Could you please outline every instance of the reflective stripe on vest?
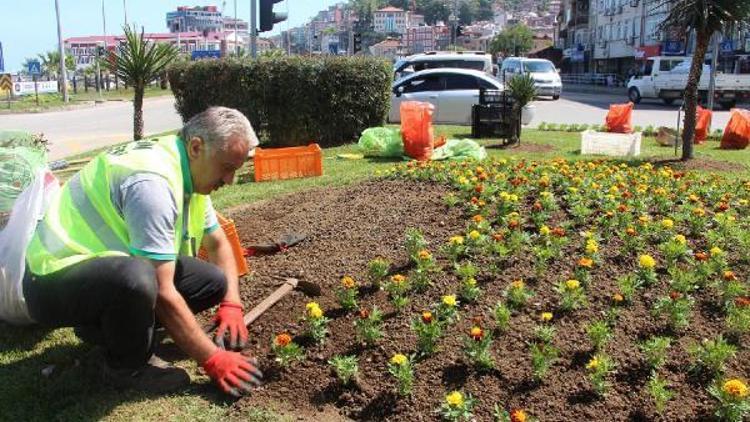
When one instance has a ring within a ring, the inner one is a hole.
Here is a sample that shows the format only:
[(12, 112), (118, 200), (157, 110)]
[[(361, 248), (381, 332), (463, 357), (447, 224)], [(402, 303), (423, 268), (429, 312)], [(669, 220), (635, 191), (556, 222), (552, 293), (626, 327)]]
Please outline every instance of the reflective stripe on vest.
[[(187, 159), (182, 140), (175, 136), (167, 137), (138, 141), (116, 147), (92, 160), (62, 188), (60, 193), (51, 203), (44, 218), (38, 225), (34, 236), (27, 250), (27, 263), (34, 274), (45, 275), (90, 258), (105, 256), (124, 256), (131, 255), (128, 231), (124, 219), (111, 200), (110, 186), (118, 186), (126, 179), (136, 173), (152, 173), (162, 176), (167, 182), (177, 204), (177, 216), (174, 236), (176, 253), (194, 256), (196, 246), (200, 244), (204, 229), (207, 197), (190, 192), (185, 196), (185, 187), (192, 190)], [(184, 213), (186, 205), (189, 209)]]

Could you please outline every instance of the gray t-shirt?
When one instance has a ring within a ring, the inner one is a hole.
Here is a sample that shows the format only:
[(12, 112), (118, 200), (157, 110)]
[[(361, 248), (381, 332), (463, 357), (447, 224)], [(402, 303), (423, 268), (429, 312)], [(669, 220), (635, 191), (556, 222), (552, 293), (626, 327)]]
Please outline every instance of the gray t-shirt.
[[(121, 183), (114, 183), (110, 188), (110, 193), (113, 203), (118, 211), (123, 217), (129, 232), (131, 254), (155, 260), (175, 260), (179, 252), (175, 250), (174, 230), (177, 217), (177, 202), (166, 180), (161, 176), (151, 173), (138, 173), (127, 178)], [(205, 233), (210, 233), (219, 227), (217, 217), (209, 197), (204, 226)], [(184, 208), (187, 213), (187, 203)]]

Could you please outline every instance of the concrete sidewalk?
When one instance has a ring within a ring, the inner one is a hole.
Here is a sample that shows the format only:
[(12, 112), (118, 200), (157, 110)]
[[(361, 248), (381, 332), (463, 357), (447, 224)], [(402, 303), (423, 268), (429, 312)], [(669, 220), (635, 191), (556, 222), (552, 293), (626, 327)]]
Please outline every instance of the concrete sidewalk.
[(627, 98), (627, 87), (610, 87), (599, 85), (577, 84), (563, 84), (563, 92), (590, 93), (605, 95), (621, 96)]

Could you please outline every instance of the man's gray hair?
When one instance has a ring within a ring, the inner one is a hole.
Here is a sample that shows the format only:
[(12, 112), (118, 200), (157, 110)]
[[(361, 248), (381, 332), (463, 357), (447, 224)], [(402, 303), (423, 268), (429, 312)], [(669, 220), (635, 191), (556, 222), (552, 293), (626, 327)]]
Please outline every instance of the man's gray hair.
[(212, 152), (227, 149), (227, 141), (234, 136), (238, 136), (244, 139), (248, 140), (251, 150), (258, 145), (259, 141), (249, 121), (242, 113), (235, 109), (224, 107), (214, 106), (192, 117), (183, 127), (180, 133), (181, 138), (186, 142), (195, 137), (201, 138)]

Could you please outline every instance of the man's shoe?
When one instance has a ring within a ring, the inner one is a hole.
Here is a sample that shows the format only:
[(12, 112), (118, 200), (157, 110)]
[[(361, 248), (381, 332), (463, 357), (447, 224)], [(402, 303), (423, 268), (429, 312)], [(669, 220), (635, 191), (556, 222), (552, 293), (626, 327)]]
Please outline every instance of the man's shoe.
[(133, 389), (150, 393), (161, 394), (173, 392), (181, 390), (190, 385), (190, 377), (184, 369), (178, 368), (163, 360), (154, 355), (149, 360), (147, 364), (140, 368), (135, 370), (131, 369), (114, 369), (105, 364), (103, 369), (105, 380), (109, 382), (118, 389)]

